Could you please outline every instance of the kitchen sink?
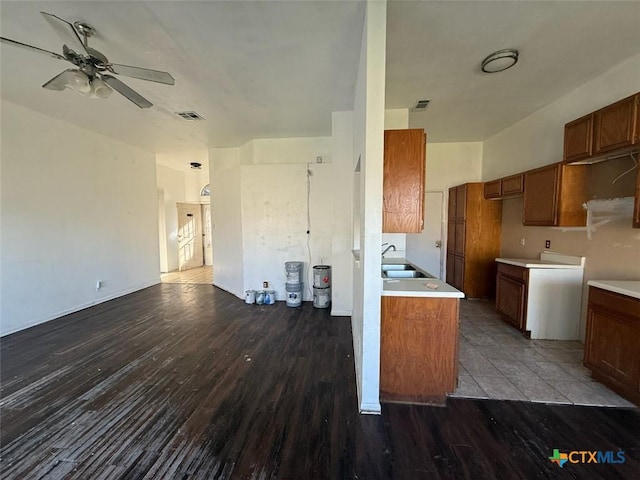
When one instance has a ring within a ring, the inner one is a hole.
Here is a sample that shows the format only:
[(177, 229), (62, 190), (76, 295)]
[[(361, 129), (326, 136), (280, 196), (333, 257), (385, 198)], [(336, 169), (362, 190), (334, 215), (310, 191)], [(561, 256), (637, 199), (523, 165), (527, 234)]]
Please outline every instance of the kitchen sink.
[(383, 278), (431, 278), (424, 273), (416, 270), (388, 270), (383, 272)]
[(415, 269), (412, 265), (406, 264), (382, 264), (382, 270), (383, 272), (392, 271), (415, 271)]

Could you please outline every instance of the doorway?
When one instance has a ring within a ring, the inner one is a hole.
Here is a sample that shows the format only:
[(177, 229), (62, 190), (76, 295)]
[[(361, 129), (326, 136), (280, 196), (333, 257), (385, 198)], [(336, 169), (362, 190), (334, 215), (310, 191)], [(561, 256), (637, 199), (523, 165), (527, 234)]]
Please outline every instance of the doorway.
[(178, 240), (178, 270), (182, 271), (203, 266), (204, 262), (203, 251), (202, 212), (202, 208), (200, 204), (177, 203), (178, 219), (177, 242)]
[(444, 191), (425, 191), (424, 218), (424, 227), (422, 232), (418, 234), (406, 234), (406, 255), (408, 260), (439, 279), (444, 280), (443, 273), (444, 252), (442, 247), (443, 243), (443, 221), (444, 217), (443, 206)]

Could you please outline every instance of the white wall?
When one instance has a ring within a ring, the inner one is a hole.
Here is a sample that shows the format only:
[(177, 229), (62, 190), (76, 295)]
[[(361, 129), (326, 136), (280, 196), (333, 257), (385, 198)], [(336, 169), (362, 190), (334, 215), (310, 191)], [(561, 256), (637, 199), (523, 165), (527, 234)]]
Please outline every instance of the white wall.
[(312, 265), (331, 263), (332, 216), (333, 208), (331, 164), (309, 164), (311, 174), (309, 178), (310, 190), (309, 200), (310, 228), (307, 236), (307, 163), (277, 165), (245, 165), (241, 166), (243, 254), (244, 289), (261, 289), (264, 281), (268, 281), (271, 289), (276, 290), (276, 300), (285, 300), (285, 261), (304, 261), (304, 281), (303, 300), (312, 300)]
[(176, 202), (185, 202), (185, 173), (162, 165), (156, 165), (156, 174), (159, 198), (161, 205), (159, 213), (160, 249), (160, 264), (161, 272), (168, 272), (178, 270), (178, 248), (177, 235), (178, 223)]
[(426, 191), (445, 191), (454, 186), (469, 182), (476, 182), (481, 181), (482, 171), (483, 146), (482, 142), (451, 143), (427, 143), (426, 154)]
[(212, 207), (213, 266), (214, 278), (213, 284), (241, 298), (244, 297), (243, 252), (243, 243), (241, 209), (241, 182), (240, 149), (236, 148), (214, 148), (209, 151), (210, 169), (211, 203)]
[(353, 152), (353, 112), (332, 112), (332, 180), (331, 189), (333, 194), (332, 259), (332, 295), (331, 314), (339, 316), (351, 316), (353, 309), (353, 273), (352, 269), (353, 227), (353, 199), (354, 191)]
[[(159, 282), (158, 223), (157, 194), (154, 155), (123, 143), (40, 114), (2, 100), (1, 149), (2, 190), (0, 291), (2, 299), (0, 326), (3, 335), (41, 323), (83, 308), (154, 284)], [(96, 292), (97, 280), (103, 281), (103, 287)]]
[[(277, 290), (277, 300), (285, 300), (285, 274), (284, 265), (286, 261), (303, 261), (305, 265), (305, 282), (304, 300), (312, 300), (312, 265), (327, 264), (332, 266), (332, 294), (337, 304), (336, 315), (349, 315), (351, 311), (351, 283), (347, 290), (335, 290), (350, 280), (350, 273), (342, 264), (334, 267), (333, 246), (336, 242), (336, 252), (343, 255), (346, 247), (340, 243), (350, 237), (351, 208), (342, 206), (341, 215), (334, 215), (334, 199), (338, 196), (350, 196), (350, 192), (342, 190), (336, 182), (349, 183), (348, 177), (337, 178), (335, 169), (350, 169), (351, 156), (344, 158), (345, 143), (351, 142), (351, 125), (345, 132), (344, 120), (338, 130), (342, 137), (335, 141), (341, 148), (341, 163), (334, 164), (333, 137), (266, 139), (253, 140), (237, 149), (212, 149), (210, 153), (212, 197), (214, 221), (214, 284), (242, 298), (246, 289), (261, 289), (264, 281), (268, 281), (271, 289)], [(309, 196), (310, 234), (307, 236), (307, 169), (311, 170)], [(322, 157), (322, 163), (316, 163), (318, 155)]]
[(331, 137), (302, 137), (298, 138), (255, 139), (248, 143), (252, 144), (251, 154), (247, 154), (243, 159), (243, 164), (287, 164), (316, 163), (318, 156), (322, 157), (322, 163), (332, 163), (332, 141)]
[[(567, 122), (637, 92), (639, 87), (640, 55), (637, 55), (487, 140), (484, 145), (483, 166), (483, 180), (489, 180), (562, 160), (563, 150), (563, 127)], [(631, 227), (631, 209), (625, 218), (615, 219), (597, 230), (589, 238), (585, 229), (563, 229), (522, 226), (522, 199), (503, 201), (501, 256), (536, 258), (544, 248), (545, 240), (551, 240), (551, 250), (586, 257), (581, 330), (584, 335), (587, 294), (587, 281), (593, 279), (640, 279), (638, 267), (640, 263), (640, 231)], [(627, 165), (621, 165), (627, 160), (621, 159), (590, 167), (593, 172), (608, 168), (623, 170)], [(589, 175), (591, 187), (601, 182), (607, 182), (616, 177), (615, 173)], [(519, 246), (520, 238), (525, 238), (525, 247)], [(627, 177), (625, 181), (634, 181)]]
[(380, 297), (382, 289), (380, 246), (382, 242), (382, 192), (385, 83), (386, 19), (386, 1), (368, 1), (367, 5), (354, 105), (354, 165), (361, 159), (359, 221), (353, 223), (360, 224), (360, 261), (354, 262), (354, 309), (352, 319), (355, 361), (360, 412), (380, 413), (379, 392), (380, 348)]

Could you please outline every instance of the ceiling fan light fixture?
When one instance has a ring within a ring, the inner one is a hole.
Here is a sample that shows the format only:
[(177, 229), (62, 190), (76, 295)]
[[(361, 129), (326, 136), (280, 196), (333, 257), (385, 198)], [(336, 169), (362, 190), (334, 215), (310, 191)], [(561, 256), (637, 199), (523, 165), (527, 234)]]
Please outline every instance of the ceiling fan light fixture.
[(107, 98), (114, 92), (104, 81), (97, 77), (96, 77), (91, 80), (91, 98), (97, 98), (102, 99)]
[(91, 85), (89, 77), (85, 74), (78, 70), (70, 71), (67, 77), (67, 86), (76, 92), (82, 95), (89, 95), (91, 92)]
[(481, 67), (482, 71), (486, 73), (495, 73), (500, 72), (512, 67), (518, 62), (519, 54), (518, 50), (514, 49), (503, 49), (495, 52), (486, 57), (482, 62)]

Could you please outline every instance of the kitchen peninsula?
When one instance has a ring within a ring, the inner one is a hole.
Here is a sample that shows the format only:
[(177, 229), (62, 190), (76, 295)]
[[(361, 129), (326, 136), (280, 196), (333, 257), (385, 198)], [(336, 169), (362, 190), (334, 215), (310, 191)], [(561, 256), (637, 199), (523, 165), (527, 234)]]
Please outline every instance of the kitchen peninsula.
[(461, 292), (401, 258), (383, 259), (382, 266), (383, 287), (381, 301), (381, 355), (380, 400), (390, 402), (433, 404), (443, 404), (447, 394), (455, 390), (457, 378), (459, 318), (459, 300), (465, 295)]

